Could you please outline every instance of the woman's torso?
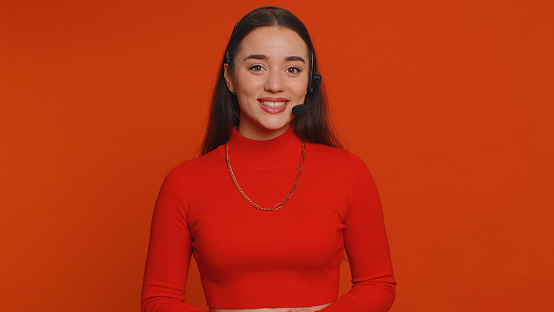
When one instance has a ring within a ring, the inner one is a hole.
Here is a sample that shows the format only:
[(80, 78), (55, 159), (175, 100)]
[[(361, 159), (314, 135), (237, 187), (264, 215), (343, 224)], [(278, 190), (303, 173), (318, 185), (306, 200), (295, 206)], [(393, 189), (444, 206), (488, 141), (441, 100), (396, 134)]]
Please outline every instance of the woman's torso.
[[(310, 144), (306, 151), (306, 159), (300, 182), (291, 199), (283, 208), (276, 211), (261, 211), (249, 205), (241, 196), (230, 179), (225, 162), (225, 154), (217, 151), (194, 161), (196, 166), (185, 166), (182, 171), (186, 182), (182, 192), (189, 195), (184, 203), (187, 226), (192, 238), (193, 253), (200, 271), (208, 304), (235, 312), (245, 311), (252, 312), (286, 312), (295, 307), (305, 307), (324, 302), (330, 302), (337, 299), (339, 279), (339, 268), (343, 255), (343, 231), (348, 209), (348, 200), (351, 168), (348, 154), (341, 150)], [(235, 174), (241, 186), (256, 203), (266, 207), (282, 200), (289, 190), (298, 170), (299, 158), (282, 163), (284, 156), (277, 151), (271, 153), (273, 158), (266, 157), (267, 163), (260, 164), (240, 158), (237, 152), (252, 154), (260, 151), (230, 143), (229, 153)], [(301, 142), (295, 139), (291, 148), (294, 155), (300, 158)], [(257, 310), (251, 308), (264, 307), (270, 305), (290, 308)]]

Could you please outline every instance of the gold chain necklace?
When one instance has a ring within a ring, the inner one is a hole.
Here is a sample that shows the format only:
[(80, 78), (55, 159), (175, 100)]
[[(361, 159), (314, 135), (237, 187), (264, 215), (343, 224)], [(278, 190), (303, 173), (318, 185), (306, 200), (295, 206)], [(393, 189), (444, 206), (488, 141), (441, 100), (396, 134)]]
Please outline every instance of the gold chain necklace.
[(251, 205), (255, 208), (260, 210), (267, 211), (274, 211), (279, 209), (290, 199), (298, 184), (300, 177), (302, 173), (305, 157), (305, 153), (306, 147), (304, 142), (302, 139), (302, 148), (301, 161), (298, 170), (298, 172), (291, 189), (285, 197), (283, 201), (277, 204), (270, 208), (265, 208), (258, 205), (251, 200), (244, 192), (238, 183), (231, 167), (230, 161), (228, 153), (228, 149), (229, 141), (225, 145), (225, 153), (228, 170), (235, 186), (244, 199)]

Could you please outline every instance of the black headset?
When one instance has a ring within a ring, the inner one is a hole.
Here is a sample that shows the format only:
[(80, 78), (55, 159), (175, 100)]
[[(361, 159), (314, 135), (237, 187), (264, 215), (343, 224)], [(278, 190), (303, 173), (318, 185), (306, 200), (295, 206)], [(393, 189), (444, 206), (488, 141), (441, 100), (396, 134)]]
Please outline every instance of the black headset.
[[(319, 84), (321, 80), (321, 76), (315, 73), (315, 61), (314, 54), (312, 51), (309, 67), (307, 92), (312, 93)], [(254, 12), (261, 10), (274, 10), (276, 9), (283, 10), (289, 13), (294, 16), (291, 12), (287, 10), (280, 7), (274, 6), (265, 6), (254, 9), (246, 14), (240, 19), (238, 20), (233, 29), (233, 33), (237, 27), (244, 18)], [(229, 49), (225, 54), (225, 60), (227, 64), (230, 64), (232, 60)], [(318, 96), (319, 98), (319, 91)], [(317, 103), (317, 98), (316, 101)]]

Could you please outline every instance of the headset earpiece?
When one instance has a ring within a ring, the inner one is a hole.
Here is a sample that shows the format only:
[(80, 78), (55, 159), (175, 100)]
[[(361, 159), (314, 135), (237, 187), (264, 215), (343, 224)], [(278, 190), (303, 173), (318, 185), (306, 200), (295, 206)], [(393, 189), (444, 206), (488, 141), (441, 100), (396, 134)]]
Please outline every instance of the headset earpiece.
[(230, 65), (231, 64), (231, 60), (230, 53), (227, 49), (225, 56), (226, 63)]
[(309, 70), (308, 85), (307, 92), (310, 93), (314, 92), (315, 87), (321, 80), (321, 76), (315, 74), (315, 62), (314, 55), (312, 52), (310, 61)]

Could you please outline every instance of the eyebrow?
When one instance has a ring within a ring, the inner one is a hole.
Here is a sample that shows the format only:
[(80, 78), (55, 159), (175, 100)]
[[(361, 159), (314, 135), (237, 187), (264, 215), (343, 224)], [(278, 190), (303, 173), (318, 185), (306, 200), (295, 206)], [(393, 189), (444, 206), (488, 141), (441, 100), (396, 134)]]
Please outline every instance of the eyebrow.
[[(268, 56), (264, 54), (252, 54), (248, 56), (242, 61), (245, 61), (249, 59), (265, 60), (269, 60), (269, 56)], [(285, 58), (285, 61), (300, 61), (304, 63), (305, 63), (305, 61), (302, 57), (298, 56), (289, 56)]]
[(285, 58), (285, 61), (300, 61), (304, 63), (305, 63), (305, 61), (302, 57), (298, 56), (290, 56)]
[(249, 59), (266, 60), (270, 59), (269, 58), (267, 55), (261, 54), (252, 54), (248, 56), (242, 61), (245, 61)]

